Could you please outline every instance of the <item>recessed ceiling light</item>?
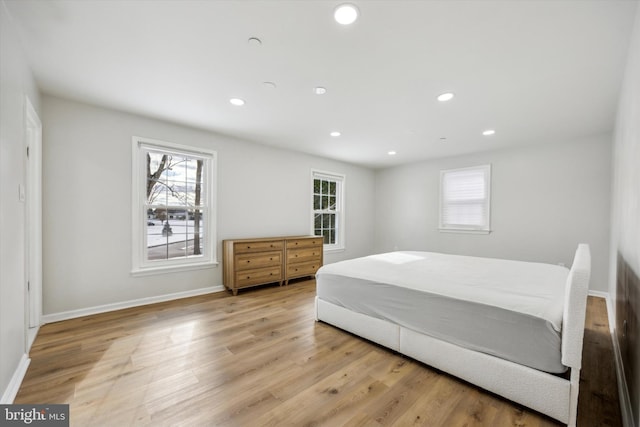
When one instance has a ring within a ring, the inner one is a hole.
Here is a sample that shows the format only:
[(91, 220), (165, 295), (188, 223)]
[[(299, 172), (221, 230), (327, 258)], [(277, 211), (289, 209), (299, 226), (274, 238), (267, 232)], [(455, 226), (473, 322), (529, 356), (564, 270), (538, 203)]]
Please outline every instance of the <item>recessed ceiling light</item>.
[(351, 4), (342, 4), (337, 7), (334, 12), (334, 19), (339, 23), (343, 25), (348, 25), (354, 22), (358, 19), (359, 13), (357, 7)]
[(439, 95), (437, 98), (438, 101), (443, 102), (451, 100), (454, 96), (454, 94), (449, 92), (448, 93), (444, 93)]
[(447, 141), (447, 137), (441, 137), (438, 139), (442, 142), (446, 142)]
[(387, 154), (391, 156), (398, 154), (395, 152), (397, 151), (389, 151)]
[(268, 81), (263, 82), (263, 84), (265, 88), (271, 89), (275, 89), (277, 87), (276, 83)]
[(495, 134), (495, 130), (491, 129), (488, 129), (484, 131), (483, 130), (482, 135), (487, 136), (493, 135)]
[(255, 37), (250, 37), (248, 40), (249, 45), (254, 46), (259, 46), (263, 43), (262, 42), (259, 38)]
[(245, 103), (245, 101), (239, 98), (231, 98), (229, 101), (232, 105), (237, 106), (243, 106)]
[(314, 93), (317, 95), (322, 95), (326, 93), (327, 91), (328, 90), (324, 87), (315, 87), (314, 89)]
[(338, 137), (342, 134), (338, 131), (332, 131), (330, 134), (330, 136), (334, 137)]

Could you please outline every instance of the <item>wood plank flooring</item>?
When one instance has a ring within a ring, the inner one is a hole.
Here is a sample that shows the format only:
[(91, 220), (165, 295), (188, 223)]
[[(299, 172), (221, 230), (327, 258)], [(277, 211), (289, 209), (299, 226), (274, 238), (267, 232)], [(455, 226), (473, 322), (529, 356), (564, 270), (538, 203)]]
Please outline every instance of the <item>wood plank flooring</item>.
[[(427, 366), (325, 324), (314, 322), (315, 281), (303, 281), (284, 287), (266, 287), (245, 291), (234, 297), (226, 293), (201, 296), (49, 324), (42, 327), (31, 351), (32, 361), (15, 403), (69, 403), (72, 426), (441, 426), (559, 426), (554, 420), (496, 396)], [(604, 299), (589, 297), (578, 418), (578, 426), (621, 426), (613, 358)]]

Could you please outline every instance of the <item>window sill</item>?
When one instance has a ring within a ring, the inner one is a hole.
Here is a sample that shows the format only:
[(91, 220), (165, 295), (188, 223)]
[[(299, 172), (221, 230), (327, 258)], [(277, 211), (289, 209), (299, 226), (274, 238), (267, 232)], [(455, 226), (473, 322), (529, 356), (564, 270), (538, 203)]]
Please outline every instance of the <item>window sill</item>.
[(490, 234), (492, 230), (473, 230), (457, 229), (453, 229), (439, 228), (439, 232), (450, 233), (471, 234)]
[(138, 277), (154, 275), (189, 271), (207, 269), (216, 267), (220, 264), (216, 261), (208, 262), (176, 265), (164, 266), (143, 267), (134, 269), (132, 269), (131, 276)]

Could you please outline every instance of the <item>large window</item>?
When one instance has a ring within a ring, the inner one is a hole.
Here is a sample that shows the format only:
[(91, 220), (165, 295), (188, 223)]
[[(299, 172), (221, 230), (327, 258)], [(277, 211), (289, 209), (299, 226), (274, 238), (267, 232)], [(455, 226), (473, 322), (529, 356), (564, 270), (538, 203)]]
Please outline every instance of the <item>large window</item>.
[(215, 176), (215, 152), (207, 150), (188, 147), (156, 140), (133, 137), (133, 273), (139, 273), (151, 271), (212, 265), (215, 261), (213, 219)]
[(344, 230), (343, 203), (344, 183), (345, 179), (344, 175), (317, 171), (312, 171), (312, 205), (313, 209), (312, 230), (312, 234), (324, 237), (324, 246), (325, 250), (340, 249), (344, 249)]
[(440, 230), (445, 231), (452, 231), (486, 233), (490, 232), (490, 185), (491, 169), (489, 164), (481, 166), (451, 170), (441, 170), (440, 209)]

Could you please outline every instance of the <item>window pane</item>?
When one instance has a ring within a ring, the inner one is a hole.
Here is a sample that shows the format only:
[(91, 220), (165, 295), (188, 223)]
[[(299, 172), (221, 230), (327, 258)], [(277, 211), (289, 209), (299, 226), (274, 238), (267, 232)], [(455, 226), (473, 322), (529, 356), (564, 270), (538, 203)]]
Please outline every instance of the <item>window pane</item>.
[(328, 194), (329, 190), (328, 192), (329, 182), (324, 180), (322, 182), (322, 194), (324, 195)]
[(323, 214), (323, 228), (328, 229), (326, 228), (330, 228), (331, 216), (331, 214)]
[[(199, 171), (200, 178), (199, 182), (202, 182), (203, 168), (203, 160), (197, 159), (187, 159), (185, 162), (185, 180), (188, 182), (193, 183), (197, 182), (198, 173)], [(200, 169), (198, 172), (198, 167)]]
[(489, 197), (490, 165), (446, 171), (441, 171), (441, 194), (440, 225), (447, 228), (456, 228), (468, 230), (489, 230), (490, 221), (489, 216)]
[(336, 182), (332, 181), (331, 180), (329, 187), (329, 193), (330, 195), (335, 196), (336, 194)]
[(314, 195), (314, 210), (320, 210), (321, 208), (321, 199), (319, 195)]
[(332, 196), (329, 197), (329, 202), (328, 209), (333, 210), (337, 209), (336, 208), (336, 197)]
[(168, 213), (166, 209), (164, 208), (156, 208), (152, 210), (153, 212), (150, 219), (157, 225), (163, 225), (164, 221), (168, 218)]
[(202, 184), (192, 183), (187, 183), (185, 186), (187, 204), (190, 206), (204, 206), (207, 204), (206, 195)]
[(316, 229), (320, 229), (322, 226), (322, 215), (316, 214), (314, 216), (314, 228)]
[(314, 179), (314, 188), (313, 190), (315, 194), (319, 194), (320, 192), (321, 185), (320, 182), (322, 182), (318, 179)]
[[(162, 178), (166, 178), (166, 170), (168, 166), (168, 161), (169, 157), (164, 154), (155, 152), (147, 152), (147, 166), (149, 170), (151, 175), (155, 176), (160, 179)], [(164, 163), (162, 162), (164, 157)]]
[(187, 256), (202, 255), (203, 253), (203, 245), (205, 236), (204, 213), (200, 210), (189, 210), (189, 218), (186, 222), (187, 244)]
[(166, 185), (161, 181), (151, 179), (147, 181), (146, 187), (147, 203), (150, 204), (161, 204), (165, 205), (167, 200)]
[(166, 204), (169, 206), (183, 206), (187, 204), (187, 187), (185, 181), (167, 180), (167, 195)]
[(181, 258), (186, 256), (187, 242), (185, 234), (174, 234), (172, 239), (170, 239), (166, 246), (168, 259), (175, 258)]
[(321, 209), (323, 210), (328, 209), (328, 196), (324, 196), (323, 194), (322, 199)]
[[(151, 246), (151, 241), (150, 243), (151, 236), (162, 235), (163, 226), (163, 222), (154, 218), (150, 219), (147, 219), (147, 247)], [(158, 244), (158, 241), (156, 239), (155, 244)]]
[(167, 245), (159, 244), (152, 247), (149, 247), (147, 252), (147, 256), (148, 260), (164, 260), (168, 259), (167, 249)]
[(330, 244), (332, 243), (330, 239), (330, 234), (329, 230), (323, 230), (324, 242), (326, 244)]

